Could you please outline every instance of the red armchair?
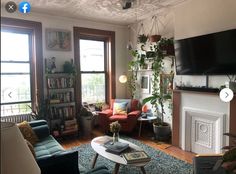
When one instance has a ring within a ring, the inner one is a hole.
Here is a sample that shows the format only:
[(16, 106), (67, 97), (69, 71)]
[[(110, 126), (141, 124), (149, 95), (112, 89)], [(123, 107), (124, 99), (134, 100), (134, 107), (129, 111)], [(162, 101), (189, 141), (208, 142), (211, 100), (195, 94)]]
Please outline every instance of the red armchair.
[[(140, 109), (139, 108), (139, 101), (135, 99), (112, 99), (110, 103), (110, 108), (102, 111), (98, 113), (99, 126), (101, 127), (104, 132), (108, 132), (109, 128), (109, 124), (112, 122), (117, 121), (121, 124), (121, 131), (128, 132), (132, 132), (135, 126), (136, 126), (137, 120), (139, 117), (141, 113)], [(119, 103), (123, 102), (127, 102), (127, 114), (114, 114), (113, 116), (113, 106), (115, 102)]]

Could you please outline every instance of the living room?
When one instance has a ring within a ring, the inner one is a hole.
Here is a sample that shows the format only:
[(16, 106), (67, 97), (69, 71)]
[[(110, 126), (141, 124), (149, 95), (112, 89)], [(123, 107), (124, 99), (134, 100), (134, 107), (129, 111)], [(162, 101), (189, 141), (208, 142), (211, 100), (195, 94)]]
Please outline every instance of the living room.
[[(67, 105), (63, 112), (72, 113), (77, 118), (78, 126), (74, 126), (72, 132), (80, 132), (78, 137), (69, 136), (64, 139), (56, 135), (62, 135), (60, 131), (66, 129), (64, 124), (48, 121), (49, 131), (65, 149), (76, 149), (79, 154), (89, 151), (99, 154), (97, 163), (102, 164), (109, 163), (105, 160), (100, 160), (100, 153), (96, 148), (87, 146), (96, 136), (110, 135), (109, 124), (106, 120), (100, 121), (98, 117), (106, 115), (104, 113), (94, 112), (96, 107), (90, 103), (106, 102), (102, 109), (113, 108), (115, 102), (111, 99), (137, 99), (141, 105), (144, 98), (148, 98), (153, 93), (152, 84), (152, 70), (145, 68), (138, 71), (134, 94), (130, 88), (129, 76), (133, 71), (129, 69), (129, 65), (133, 58), (129, 52), (133, 50), (145, 51), (150, 49), (148, 43), (143, 45), (137, 42), (138, 35), (158, 34), (163, 38), (174, 38), (175, 41), (198, 36), (225, 31), (235, 31), (236, 26), (235, 17), (236, 2), (232, 0), (225, 1), (219, 0), (177, 0), (163, 1), (159, 0), (149, 1), (116, 0), (116, 1), (97, 0), (92, 2), (80, 1), (29, 1), (31, 8), (30, 12), (25, 14), (20, 12), (20, 1), (13, 1), (18, 6), (16, 11), (10, 13), (6, 9), (6, 1), (1, 1), (1, 17), (2, 31), (7, 31), (7, 26), (20, 29), (31, 28), (23, 33), (33, 32), (31, 40), (33, 44), (31, 54), (33, 63), (32, 70), (33, 76), (30, 99), (25, 100), (32, 105), (24, 110), (36, 112), (40, 102), (52, 96), (48, 93), (53, 90), (54, 79), (61, 79), (61, 75), (54, 77), (58, 72), (65, 72), (65, 64), (69, 62), (72, 67), (69, 71), (75, 68), (75, 73), (72, 71), (74, 82), (73, 90), (63, 94), (63, 101), (68, 100), (75, 104)], [(140, 166), (141, 170), (135, 166), (110, 164), (109, 172), (115, 171), (121, 173), (129, 172), (136, 173), (142, 172), (153, 173), (190, 173), (194, 170), (192, 158), (197, 154), (219, 154), (225, 152), (220, 148), (235, 142), (222, 134), (228, 132), (236, 134), (235, 124), (236, 104), (235, 96), (230, 102), (222, 102), (219, 97), (219, 91), (213, 92), (181, 90), (176, 87), (202, 87), (211, 89), (220, 88), (228, 82), (235, 82), (235, 71), (218, 75), (181, 75), (176, 72), (176, 65), (171, 65), (176, 56), (170, 56), (164, 59), (164, 68), (162, 73), (173, 77), (170, 85), (173, 91), (171, 95), (173, 100), (164, 103), (165, 114), (164, 121), (170, 125), (172, 135), (166, 143), (155, 139), (150, 139), (153, 135), (151, 120), (135, 120), (134, 126), (121, 124), (121, 130), (127, 127), (127, 131), (121, 131), (120, 138), (145, 149), (154, 148), (147, 151), (152, 160), (148, 163)], [(210, 127), (199, 126), (204, 130), (213, 127), (202, 145), (208, 147), (203, 150), (202, 146), (196, 145), (191, 146), (192, 134), (188, 131), (193, 119), (197, 122), (202, 121), (203, 116)], [(80, 50), (84, 40), (91, 40), (102, 42), (104, 55), (107, 59), (102, 61), (91, 61), (87, 64), (88, 59), (83, 62), (82, 57), (91, 56), (86, 49), (94, 49), (85, 44), (85, 51)], [(103, 74), (103, 86), (98, 89), (103, 91), (102, 95), (93, 91), (92, 95), (85, 89), (86, 75), (96, 72)], [(69, 35), (69, 45), (54, 47), (49, 44), (50, 38), (54, 37), (53, 32)], [(14, 91), (8, 88), (5, 92), (6, 100), (1, 100), (1, 118), (6, 115), (2, 106), (9, 104), (13, 105), (21, 101), (14, 101)], [(94, 155), (85, 155), (74, 161), (70, 159), (71, 163), (84, 163), (91, 168), (91, 161)], [(85, 101), (93, 115), (80, 118), (82, 105), (86, 106)], [(7, 65), (1, 54), (1, 69), (11, 74), (12, 69), (3, 66)], [(150, 103), (146, 103), (149, 112), (155, 116), (155, 110)], [(128, 81), (121, 83), (119, 77), (123, 75), (128, 76)], [(160, 165), (163, 161), (151, 163), (161, 157), (169, 162)], [(47, 111), (52, 115), (63, 111), (54, 109)], [(155, 156), (153, 149), (167, 154)], [(8, 81), (6, 86), (15, 85), (18, 81)], [(51, 167), (46, 171), (40, 168), (42, 173), (50, 173)], [(96, 127), (91, 127), (90, 120), (91, 117)], [(105, 65), (106, 69), (101, 71), (101, 62)], [(145, 109), (140, 106), (138, 116)], [(132, 102), (126, 101), (131, 108)], [(72, 78), (63, 75), (63, 79)], [(58, 102), (54, 98), (49, 102)], [(56, 173), (60, 173), (60, 164), (58, 169)], [(207, 143), (213, 144), (211, 149)], [(235, 94), (235, 87), (231, 88)], [(14, 52), (19, 55), (18, 49)], [(19, 122), (16, 118), (13, 122)], [(70, 95), (69, 100), (66, 94)], [(175, 157), (172, 163), (172, 156)], [(1, 79), (1, 84), (5, 83)], [(173, 106), (169, 107), (171, 102)], [(201, 117), (195, 116), (201, 114)]]

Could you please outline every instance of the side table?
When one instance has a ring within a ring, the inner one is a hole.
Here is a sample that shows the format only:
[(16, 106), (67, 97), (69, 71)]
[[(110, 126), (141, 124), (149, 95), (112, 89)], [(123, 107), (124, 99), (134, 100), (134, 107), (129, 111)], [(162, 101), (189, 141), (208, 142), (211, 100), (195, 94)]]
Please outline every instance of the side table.
[(146, 118), (140, 117), (138, 119), (139, 123), (140, 121), (139, 132), (139, 136), (141, 136), (142, 122), (146, 121), (144, 122), (150, 122), (151, 123), (158, 118), (155, 116), (147, 116)]

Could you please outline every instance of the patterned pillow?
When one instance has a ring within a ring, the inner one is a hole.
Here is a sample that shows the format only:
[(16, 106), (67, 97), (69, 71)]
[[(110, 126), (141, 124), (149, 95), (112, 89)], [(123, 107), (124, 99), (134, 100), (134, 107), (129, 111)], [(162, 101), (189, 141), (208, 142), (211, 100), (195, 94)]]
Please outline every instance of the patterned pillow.
[(35, 145), (38, 140), (38, 137), (37, 136), (27, 121), (23, 121), (23, 122), (18, 124), (18, 126), (24, 138), (29, 141), (32, 145)]
[(122, 115), (127, 114), (127, 104), (129, 103), (125, 102), (117, 102), (119, 103), (114, 102), (113, 107), (113, 115)]

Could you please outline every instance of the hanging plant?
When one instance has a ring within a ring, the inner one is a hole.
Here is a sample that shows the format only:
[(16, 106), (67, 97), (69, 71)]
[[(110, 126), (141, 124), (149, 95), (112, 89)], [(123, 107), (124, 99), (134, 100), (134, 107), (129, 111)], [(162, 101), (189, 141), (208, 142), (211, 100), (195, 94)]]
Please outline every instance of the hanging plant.
[(157, 42), (161, 39), (161, 35), (159, 34), (157, 33), (159, 33), (159, 29), (157, 17), (155, 16), (153, 16), (152, 19), (152, 25), (149, 36), (149, 41), (152, 42)]
[(166, 38), (161, 38), (161, 40), (159, 42), (160, 49), (162, 50), (164, 55), (169, 56), (167, 55), (173, 56), (175, 55), (174, 46), (174, 42), (173, 38), (168, 38), (170, 39)]
[(144, 27), (142, 22), (138, 33), (138, 37), (137, 40), (138, 38), (138, 43), (146, 44), (145, 43), (147, 42), (148, 38), (147, 34), (146, 36), (145, 33)]

